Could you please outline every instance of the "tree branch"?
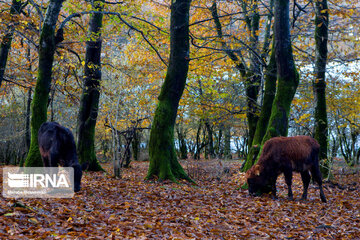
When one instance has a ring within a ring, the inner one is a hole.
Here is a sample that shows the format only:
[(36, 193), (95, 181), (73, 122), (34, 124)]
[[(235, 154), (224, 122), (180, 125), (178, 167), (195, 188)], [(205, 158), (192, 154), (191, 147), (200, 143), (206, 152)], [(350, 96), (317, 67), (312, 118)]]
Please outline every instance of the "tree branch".
[(81, 17), (82, 15), (98, 13), (109, 15), (113, 15), (117, 16), (120, 20), (122, 22), (131, 30), (133, 30), (139, 33), (143, 38), (155, 52), (156, 54), (164, 64), (166, 67), (167, 65), (167, 64), (165, 60), (162, 57), (159, 52), (145, 35), (144, 32), (135, 27), (123, 19), (122, 15), (118, 13), (114, 12), (104, 11), (85, 11), (83, 12), (75, 13), (70, 15), (61, 23), (58, 31), (64, 27), (68, 21), (75, 17)]

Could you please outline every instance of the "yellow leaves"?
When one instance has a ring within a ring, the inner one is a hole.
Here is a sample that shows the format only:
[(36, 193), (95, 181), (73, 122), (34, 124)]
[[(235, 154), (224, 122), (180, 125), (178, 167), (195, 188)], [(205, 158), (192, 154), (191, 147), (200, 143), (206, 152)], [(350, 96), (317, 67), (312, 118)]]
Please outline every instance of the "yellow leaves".
[(321, 13), (325, 13), (331, 11), (328, 9), (324, 9), (319, 12)]
[(109, 218), (108, 217), (108, 221), (112, 221), (118, 219), (115, 214), (111, 214)]
[(299, 119), (295, 119), (295, 122), (298, 123), (306, 123), (310, 121), (311, 114), (310, 113), (306, 113), (302, 115), (301, 115)]
[(34, 224), (39, 224), (39, 222), (36, 218), (32, 217), (33, 218), (29, 218), (28, 221)]

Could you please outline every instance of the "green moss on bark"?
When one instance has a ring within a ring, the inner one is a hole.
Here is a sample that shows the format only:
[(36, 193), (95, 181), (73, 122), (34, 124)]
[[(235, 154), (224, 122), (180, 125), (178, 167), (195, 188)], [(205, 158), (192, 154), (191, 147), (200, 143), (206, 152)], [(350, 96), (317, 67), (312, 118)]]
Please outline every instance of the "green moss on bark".
[(276, 91), (276, 63), (275, 58), (274, 43), (272, 49), (269, 63), (266, 69), (265, 76), (265, 88), (263, 104), (261, 110), (259, 119), (257, 123), (256, 129), (250, 150), (249, 151), (246, 161), (242, 169), (244, 172), (251, 168), (255, 163), (255, 161), (259, 153), (260, 149), (260, 145), (264, 135), (265, 135), (270, 117), (271, 113), (272, 106)]
[(43, 166), (39, 150), (38, 141), (37, 136), (38, 138), (38, 131), (42, 123), (46, 122), (47, 118), (47, 108), (48, 98), (49, 92), (44, 85), (42, 79), (43, 79), (39, 69), (38, 80), (36, 86), (32, 103), (32, 107), (31, 130), (31, 137), (30, 148), (27, 157), (25, 161), (25, 167), (39, 167)]
[(31, 108), (32, 112), (31, 117), (31, 140), (29, 152), (25, 161), (25, 167), (38, 167), (43, 166), (38, 146), (38, 131), (42, 123), (46, 122), (47, 118), (47, 107), (52, 76), (52, 66), (54, 58), (55, 48), (54, 32), (57, 20), (62, 4), (63, 0), (52, 0), (48, 6), (40, 37), (39, 52), (39, 64), (38, 75)]
[(170, 41), (170, 58), (166, 76), (159, 97), (159, 102), (155, 114), (150, 134), (149, 151), (150, 163), (146, 179), (158, 178), (160, 180), (168, 179), (172, 181), (177, 181), (177, 179), (184, 179), (193, 182), (187, 175), (177, 160), (174, 144), (174, 129), (178, 106), (185, 87), (189, 64), (189, 18), (190, 0), (177, 0), (171, 4)]
[(86, 133), (84, 133), (85, 138), (81, 141), (79, 141), (78, 148), (78, 153), (79, 161), (82, 163), (88, 162), (89, 163), (88, 170), (93, 171), (104, 171), (104, 170), (99, 163), (96, 156), (95, 148), (94, 144), (95, 140), (95, 128), (89, 128)]
[(176, 109), (173, 108), (171, 101), (163, 100), (159, 102), (156, 110), (154, 119), (152, 125), (149, 145), (150, 163), (146, 179), (152, 179), (156, 177), (161, 181), (168, 179), (175, 182), (179, 179), (185, 179), (192, 182), (192, 181), (187, 175), (178, 161), (176, 155), (174, 144), (174, 114), (176, 117)]
[[(293, 57), (290, 37), (289, 18), (289, 0), (275, 0), (275, 7), (274, 36), (274, 41), (272, 54), (275, 53), (274, 59), (275, 58), (277, 77), (277, 91), (271, 107), (271, 112), (264, 136), (262, 137), (259, 151), (256, 149), (251, 149), (246, 163), (243, 169), (246, 170), (250, 168), (258, 159), (262, 149), (262, 147), (266, 141), (273, 137), (280, 136), (287, 136), (288, 124), (288, 118), (289, 116), (291, 103), (296, 91), (299, 81), (299, 75), (296, 69)], [(259, 156), (255, 157), (256, 153)]]

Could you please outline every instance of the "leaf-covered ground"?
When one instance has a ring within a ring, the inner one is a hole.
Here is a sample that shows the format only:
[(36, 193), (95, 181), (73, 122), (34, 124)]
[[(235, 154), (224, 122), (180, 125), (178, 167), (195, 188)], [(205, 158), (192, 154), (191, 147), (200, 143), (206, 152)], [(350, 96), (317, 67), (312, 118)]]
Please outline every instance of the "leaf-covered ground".
[(332, 183), (325, 183), (325, 193), (329, 203), (321, 203), (318, 190), (314, 184), (309, 187), (308, 201), (300, 201), (302, 185), (299, 175), (295, 174), (293, 182), (294, 202), (286, 199), (287, 192), (283, 177), (278, 180), (278, 199), (274, 200), (267, 196), (251, 198), (246, 191), (238, 188), (245, 181), (243, 173), (239, 173), (240, 163), (235, 161), (219, 163), (218, 161), (208, 162), (181, 162), (189, 173), (197, 181), (198, 185), (150, 182), (145, 182), (144, 178), (148, 167), (148, 162), (133, 162), (131, 168), (124, 170), (122, 179), (114, 179), (111, 175), (111, 165), (105, 166), (109, 173), (98, 173), (88, 172), (84, 174), (82, 191), (72, 199), (6, 199), (0, 196), (0, 239), (145, 239), (360, 239), (360, 195), (359, 172), (352, 173), (348, 171), (336, 175)]

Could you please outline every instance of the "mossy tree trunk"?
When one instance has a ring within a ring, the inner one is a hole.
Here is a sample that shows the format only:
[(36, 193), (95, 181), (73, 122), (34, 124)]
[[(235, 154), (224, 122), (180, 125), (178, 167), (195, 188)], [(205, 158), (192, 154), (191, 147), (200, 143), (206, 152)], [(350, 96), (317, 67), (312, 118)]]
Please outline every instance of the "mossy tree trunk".
[(12, 40), (15, 31), (15, 27), (14, 24), (18, 21), (16, 20), (15, 19), (16, 15), (19, 15), (24, 5), (22, 1), (20, 0), (12, 0), (12, 2), (10, 10), (10, 16), (12, 21), (8, 26), (6, 31), (2, 39), (0, 47), (0, 88), (3, 80), (7, 62), (9, 52), (11, 48)]
[(299, 75), (296, 68), (293, 56), (290, 34), (289, 5), (289, 0), (275, 0), (274, 5), (274, 18), (275, 56), (277, 72), (277, 91), (273, 102), (272, 109), (266, 132), (262, 140), (262, 145), (271, 138), (277, 136), (287, 136), (288, 126), (288, 118), (289, 116), (291, 103), (295, 94), (299, 81)]
[[(102, 46), (101, 33), (103, 14), (98, 12), (91, 15), (89, 24), (88, 39), (86, 43), (85, 64), (84, 72), (83, 91), (81, 98), (80, 104), (78, 124), (78, 145), (77, 143), (79, 159), (81, 163), (88, 162), (89, 166), (88, 170), (93, 171), (104, 171), (97, 159), (95, 149), (95, 129), (98, 113), (98, 109), (100, 93), (101, 69), (101, 48)], [(93, 7), (95, 11), (101, 11), (103, 6), (103, 1), (99, 0), (95, 0), (93, 3)]]
[(52, 66), (56, 47), (55, 38), (55, 29), (57, 20), (64, 0), (51, 0), (48, 6), (41, 32), (39, 47), (39, 60), (38, 75), (33, 97), (31, 109), (31, 140), (29, 152), (25, 161), (25, 167), (39, 167), (43, 166), (38, 145), (38, 131), (42, 123), (46, 122), (47, 118), (47, 107), (52, 77)]
[(274, 44), (272, 50), (269, 63), (266, 69), (265, 76), (265, 89), (264, 94), (263, 103), (260, 114), (253, 140), (252, 145), (247, 156), (247, 158), (242, 169), (243, 171), (247, 171), (253, 165), (260, 150), (260, 146), (263, 138), (266, 132), (271, 113), (273, 101), (275, 97), (276, 89), (276, 82), (277, 80), (275, 55)]
[[(315, 79), (313, 82), (313, 87), (315, 99), (315, 139), (319, 142), (320, 146), (320, 150), (319, 157), (323, 160), (327, 160), (328, 134), (328, 126), (326, 106), (326, 81), (325, 76), (326, 70), (327, 56), (328, 28), (329, 20), (329, 16), (327, 4), (327, 0), (323, 0), (321, 1), (317, 0), (315, 3), (315, 37), (316, 49), (315, 72)], [(329, 173), (329, 161), (326, 161), (324, 167), (320, 169), (324, 177), (327, 177)]]
[(146, 179), (151, 179), (156, 178), (161, 181), (167, 179), (175, 182), (179, 179), (184, 179), (192, 181), (187, 175), (177, 160), (174, 144), (174, 129), (178, 106), (185, 86), (189, 64), (189, 12), (191, 0), (178, 0), (172, 2), (171, 7), (170, 30), (170, 58), (166, 76), (159, 97), (159, 101), (155, 113), (150, 134), (149, 151), (150, 163)]
[[(274, 39), (271, 57), (267, 75), (266, 84), (267, 93), (264, 99), (264, 103), (261, 114), (263, 118), (259, 122), (259, 124), (266, 124), (266, 129), (262, 126), (258, 126), (257, 133), (254, 138), (253, 145), (243, 168), (243, 171), (248, 170), (257, 160), (262, 148), (263, 144), (272, 137), (281, 136), (287, 136), (288, 124), (288, 119), (290, 111), (290, 107), (298, 85), (299, 77), (293, 57), (290, 35), (289, 4), (289, 0), (275, 0), (274, 5)], [(276, 84), (275, 78), (274, 77), (276, 72), (277, 87), (275, 96), (273, 95)], [(271, 102), (273, 106), (269, 107)], [(266, 116), (270, 116), (267, 120)], [(271, 109), (271, 113), (268, 111)]]
[(267, 66), (265, 72), (265, 87), (262, 105), (258, 120), (257, 120), (255, 132), (247, 155), (247, 158), (242, 167), (242, 171), (247, 171), (254, 163), (259, 152), (262, 139), (266, 132), (269, 120), (271, 113), (272, 106), (276, 91), (276, 87), (277, 77), (275, 56), (274, 43), (274, 39), (271, 35), (272, 22), (273, 14), (272, 12), (274, 4), (274, 0), (270, 0), (269, 7), (269, 13), (268, 13), (263, 46), (261, 53), (261, 58), (264, 59), (268, 56), (268, 51), (270, 44), (272, 38), (273, 41), (270, 58)]

